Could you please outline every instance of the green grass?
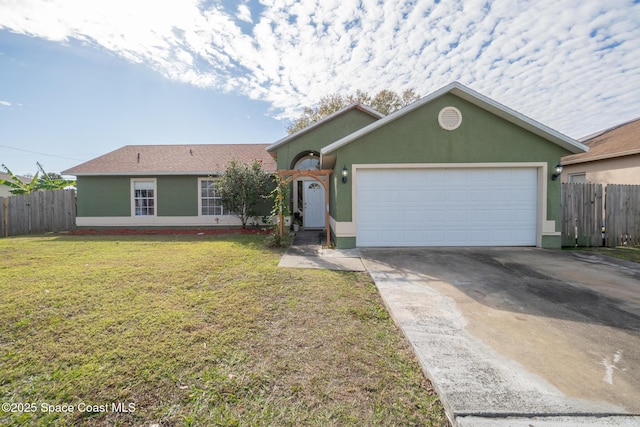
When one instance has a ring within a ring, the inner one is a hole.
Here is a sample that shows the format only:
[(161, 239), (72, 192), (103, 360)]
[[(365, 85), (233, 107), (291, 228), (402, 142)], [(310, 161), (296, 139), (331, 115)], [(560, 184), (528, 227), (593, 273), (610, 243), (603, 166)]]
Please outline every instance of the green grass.
[[(0, 403), (35, 404), (35, 412), (0, 412), (0, 425), (272, 425), (448, 425), (441, 405), (423, 374), (407, 343), (388, 316), (374, 286), (367, 274), (276, 268), (282, 252), (263, 249), (263, 235), (230, 236), (49, 236), (0, 239)], [(73, 405), (75, 412), (45, 412), (42, 405)], [(97, 405), (94, 412), (81, 411), (82, 405)], [(134, 412), (114, 411), (114, 402)]]
[(621, 259), (640, 263), (640, 247), (621, 247), (623, 246), (611, 248), (607, 247), (580, 247), (574, 249), (580, 250), (600, 253), (601, 254)]

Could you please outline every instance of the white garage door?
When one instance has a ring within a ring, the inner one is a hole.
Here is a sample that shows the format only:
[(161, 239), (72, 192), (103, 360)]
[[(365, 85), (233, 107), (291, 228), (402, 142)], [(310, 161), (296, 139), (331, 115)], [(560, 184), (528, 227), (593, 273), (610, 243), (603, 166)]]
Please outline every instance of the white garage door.
[(445, 169), (362, 169), (357, 171), (356, 220), (357, 246), (536, 246), (537, 172), (535, 168), (487, 168), (465, 169), (452, 168)]

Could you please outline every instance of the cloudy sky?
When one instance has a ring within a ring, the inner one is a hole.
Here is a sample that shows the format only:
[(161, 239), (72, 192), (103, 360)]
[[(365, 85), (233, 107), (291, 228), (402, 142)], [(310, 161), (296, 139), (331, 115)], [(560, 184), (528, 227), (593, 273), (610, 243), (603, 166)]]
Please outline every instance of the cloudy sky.
[(208, 143), (272, 143), (286, 134), (287, 121), (295, 118), (302, 106), (313, 105), (325, 94), (412, 88), (424, 96), (455, 80), (575, 139), (640, 116), (640, 0), (499, 0), (493, 1), (403, 0), (238, 0), (0, 0), (0, 161), (18, 173), (35, 173), (37, 161), (56, 172), (127, 144)]

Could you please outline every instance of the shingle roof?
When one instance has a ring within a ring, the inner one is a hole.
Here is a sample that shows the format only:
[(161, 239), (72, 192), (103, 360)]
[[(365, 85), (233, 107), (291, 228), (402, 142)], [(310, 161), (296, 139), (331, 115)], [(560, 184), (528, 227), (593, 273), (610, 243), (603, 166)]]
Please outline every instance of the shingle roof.
[[(12, 181), (11, 176), (8, 174), (4, 172), (0, 172), (0, 180)], [(30, 182), (31, 180), (31, 178), (26, 177), (18, 175), (16, 175), (17, 178), (26, 183)]]
[(130, 145), (126, 146), (61, 172), (65, 174), (78, 176), (85, 175), (175, 175), (181, 174), (190, 175), (212, 175), (223, 172), (230, 161), (235, 160), (250, 162), (257, 160), (262, 163), (263, 169), (268, 172), (276, 171), (276, 162), (266, 151), (267, 144), (195, 144), (193, 145)]
[(562, 164), (565, 165), (592, 161), (635, 154), (640, 154), (640, 117), (631, 121), (606, 130), (582, 142), (589, 147), (589, 152), (563, 157)]

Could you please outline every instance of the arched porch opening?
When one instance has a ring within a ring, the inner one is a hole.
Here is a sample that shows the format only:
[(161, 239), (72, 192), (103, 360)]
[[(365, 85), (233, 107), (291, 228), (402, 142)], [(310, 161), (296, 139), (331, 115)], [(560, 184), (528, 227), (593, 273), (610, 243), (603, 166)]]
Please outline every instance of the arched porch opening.
[[(326, 244), (328, 248), (330, 245), (330, 227), (329, 204), (329, 176), (334, 170), (325, 170), (317, 169), (315, 170), (278, 170), (278, 174), (281, 180), (287, 185), (296, 179), (306, 177), (311, 178), (319, 182), (325, 189), (325, 216)], [(282, 210), (279, 211), (279, 227), (280, 237), (282, 238), (284, 234), (284, 220)], [(282, 205), (282, 195), (279, 193), (280, 205)]]

